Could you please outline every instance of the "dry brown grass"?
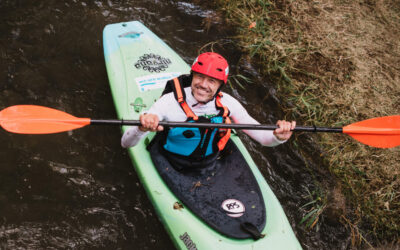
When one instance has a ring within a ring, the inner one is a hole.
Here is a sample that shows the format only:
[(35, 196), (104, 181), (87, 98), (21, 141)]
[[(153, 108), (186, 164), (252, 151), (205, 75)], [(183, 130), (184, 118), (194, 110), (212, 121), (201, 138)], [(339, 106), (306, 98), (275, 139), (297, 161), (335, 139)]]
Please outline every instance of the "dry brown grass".
[[(400, 114), (400, 1), (344, 0), (306, 1), (284, 0), (277, 1), (257, 0), (220, 1), (218, 6), (225, 11), (230, 22), (238, 27), (238, 39), (243, 50), (264, 66), (266, 76), (276, 82), (281, 97), (287, 101), (286, 107), (297, 120), (310, 124), (340, 126), (369, 118)], [(376, 149), (361, 144), (348, 137), (340, 135), (322, 134), (317, 137), (322, 147), (323, 157), (331, 172), (337, 176), (350, 209), (350, 214), (343, 214), (341, 221), (352, 226), (352, 233), (360, 226), (373, 241), (394, 240), (400, 236), (400, 148), (388, 149)], [(252, 22), (256, 22), (256, 27), (248, 28)]]
[[(329, 72), (320, 71), (316, 73), (324, 77), (326, 87), (321, 89), (319, 84), (315, 92), (323, 100), (317, 100), (327, 112), (334, 112), (326, 122), (334, 121), (338, 123), (347, 122), (380, 116), (399, 114), (400, 102), (400, 20), (399, 16), (400, 10), (390, 2), (378, 1), (374, 2), (352, 1), (346, 2), (326, 1), (322, 4), (301, 2), (297, 1), (290, 7), (299, 24), (303, 27), (303, 39), (310, 41), (313, 45), (320, 48), (318, 52), (324, 57), (330, 59), (331, 63), (327, 65), (333, 71)], [(400, 230), (400, 220), (398, 215), (400, 211), (400, 161), (399, 148), (391, 149), (376, 149), (365, 146), (345, 138), (323, 135), (324, 148), (328, 151), (325, 158), (329, 160), (331, 169), (343, 182), (354, 209), (358, 210), (356, 214), (360, 217), (359, 221), (370, 226), (373, 233), (381, 239), (398, 237)], [(310, 62), (313, 68), (315, 63)]]

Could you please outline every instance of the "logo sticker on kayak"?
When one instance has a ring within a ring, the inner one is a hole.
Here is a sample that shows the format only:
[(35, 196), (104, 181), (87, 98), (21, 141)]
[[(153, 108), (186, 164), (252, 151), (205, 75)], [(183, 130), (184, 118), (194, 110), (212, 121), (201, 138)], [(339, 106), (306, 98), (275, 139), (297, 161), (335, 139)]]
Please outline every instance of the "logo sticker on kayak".
[(138, 32), (130, 31), (132, 32), (127, 32), (119, 35), (118, 37), (121, 38), (134, 38), (132, 39), (136, 38), (141, 37), (139, 36), (143, 34), (143, 32)]
[(221, 206), (228, 216), (233, 217), (235, 218), (240, 217), (244, 214), (245, 210), (245, 206), (244, 205), (241, 201), (234, 199), (228, 199), (224, 201), (223, 201), (221, 205)]
[(149, 75), (141, 77), (137, 77), (135, 80), (138, 87), (141, 92), (161, 88), (165, 88), (166, 83), (167, 81), (172, 79), (181, 75), (181, 72), (171, 72), (169, 73), (164, 73)]
[(158, 73), (167, 69), (172, 62), (169, 58), (165, 58), (159, 55), (158, 55), (152, 53), (148, 54), (145, 54), (141, 56), (134, 66), (138, 69), (142, 69), (146, 71)]

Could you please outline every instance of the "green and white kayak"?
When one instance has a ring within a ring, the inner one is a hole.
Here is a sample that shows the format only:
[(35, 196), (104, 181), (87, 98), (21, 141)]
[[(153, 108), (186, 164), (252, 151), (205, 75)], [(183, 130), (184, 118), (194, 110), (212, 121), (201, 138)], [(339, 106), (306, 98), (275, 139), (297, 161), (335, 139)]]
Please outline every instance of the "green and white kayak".
[[(168, 177), (171, 172), (168, 167), (160, 167), (160, 159), (154, 156), (154, 151), (150, 150), (152, 154), (146, 149), (154, 136), (152, 132), (136, 146), (128, 149), (132, 162), (144, 188), (160, 219), (175, 245), (179, 249), (286, 249), (302, 249), (279, 202), (261, 174), (245, 147), (236, 134), (232, 134), (231, 140), (233, 156), (242, 159), (245, 164), (239, 165), (254, 184), (260, 195), (257, 202), (262, 202), (263, 214), (259, 215), (261, 223), (257, 226), (264, 237), (256, 240), (251, 237), (235, 236), (239, 227), (230, 232), (218, 231), (219, 226), (235, 225), (253, 211), (257, 206), (245, 203), (246, 209), (239, 211), (230, 211), (225, 214), (222, 207), (231, 201), (230, 197), (223, 201), (218, 201), (215, 207), (208, 201), (202, 201), (200, 197), (208, 196), (218, 200), (218, 195), (230, 194), (236, 199), (235, 195), (226, 190), (230, 183), (220, 183), (225, 182), (236, 181), (235, 186), (247, 186), (240, 185), (241, 178), (234, 177), (235, 170), (231, 172), (232, 180), (227, 177), (225, 170), (232, 169), (232, 161), (225, 160), (227, 166), (218, 179), (218, 170), (213, 169), (211, 173), (203, 172), (210, 177), (202, 179), (202, 183), (212, 180), (204, 186), (206, 191), (211, 190), (213, 185), (219, 186), (208, 195), (196, 195), (201, 192), (194, 186), (183, 195), (179, 193), (179, 188), (183, 187), (185, 183), (178, 183), (178, 187), (172, 186), (179, 181), (180, 171), (175, 171)], [(166, 44), (140, 22), (134, 21), (124, 23), (110, 24), (105, 27), (103, 34), (105, 60), (113, 98), (119, 119), (138, 119), (141, 112), (147, 110), (160, 96), (165, 87), (167, 81), (180, 75), (189, 73), (190, 67)], [(190, 204), (190, 199), (198, 199), (193, 202), (202, 204), (200, 212)], [(209, 216), (210, 221), (206, 221), (208, 210), (203, 207), (210, 207), (213, 214)], [(190, 175), (190, 181), (195, 180), (196, 176)], [(218, 223), (218, 217), (223, 219), (223, 223)], [(216, 190), (221, 190), (221, 194), (214, 194)], [(252, 197), (252, 190), (246, 198)], [(183, 203), (183, 208), (175, 205)], [(122, 127), (124, 131), (129, 127)], [(238, 203), (230, 203), (239, 206)]]

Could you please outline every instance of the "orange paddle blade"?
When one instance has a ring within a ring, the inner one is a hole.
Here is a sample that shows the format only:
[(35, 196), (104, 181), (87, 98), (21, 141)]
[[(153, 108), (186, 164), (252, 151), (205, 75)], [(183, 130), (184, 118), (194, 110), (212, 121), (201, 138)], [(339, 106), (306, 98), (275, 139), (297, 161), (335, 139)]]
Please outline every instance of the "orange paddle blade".
[(50, 108), (33, 105), (17, 105), (15, 106), (11, 106), (5, 109), (0, 112), (0, 125), (6, 130), (10, 132), (24, 134), (49, 134), (67, 131), (79, 128), (90, 124), (90, 118), (78, 118), (64, 112)]
[(395, 116), (390, 116), (375, 118), (370, 119), (348, 125), (343, 128), (343, 132), (349, 135), (355, 139), (361, 142), (370, 146), (382, 148), (390, 148), (395, 147), (400, 145), (400, 114)]

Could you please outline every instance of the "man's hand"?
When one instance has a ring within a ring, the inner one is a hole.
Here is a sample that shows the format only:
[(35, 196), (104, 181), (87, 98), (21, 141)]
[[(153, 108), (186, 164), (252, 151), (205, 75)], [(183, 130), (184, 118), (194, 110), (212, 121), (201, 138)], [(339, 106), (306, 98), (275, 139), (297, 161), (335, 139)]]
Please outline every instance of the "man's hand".
[(139, 119), (142, 125), (142, 126), (139, 127), (139, 130), (144, 131), (142, 132), (149, 131), (161, 131), (164, 129), (163, 126), (158, 125), (159, 121), (158, 116), (153, 114), (142, 114)]
[(291, 137), (292, 133), (292, 131), (295, 127), (296, 126), (296, 122), (294, 121), (290, 122), (283, 120), (279, 120), (276, 125), (279, 127), (273, 131), (274, 134), (278, 140), (283, 141), (287, 140)]

